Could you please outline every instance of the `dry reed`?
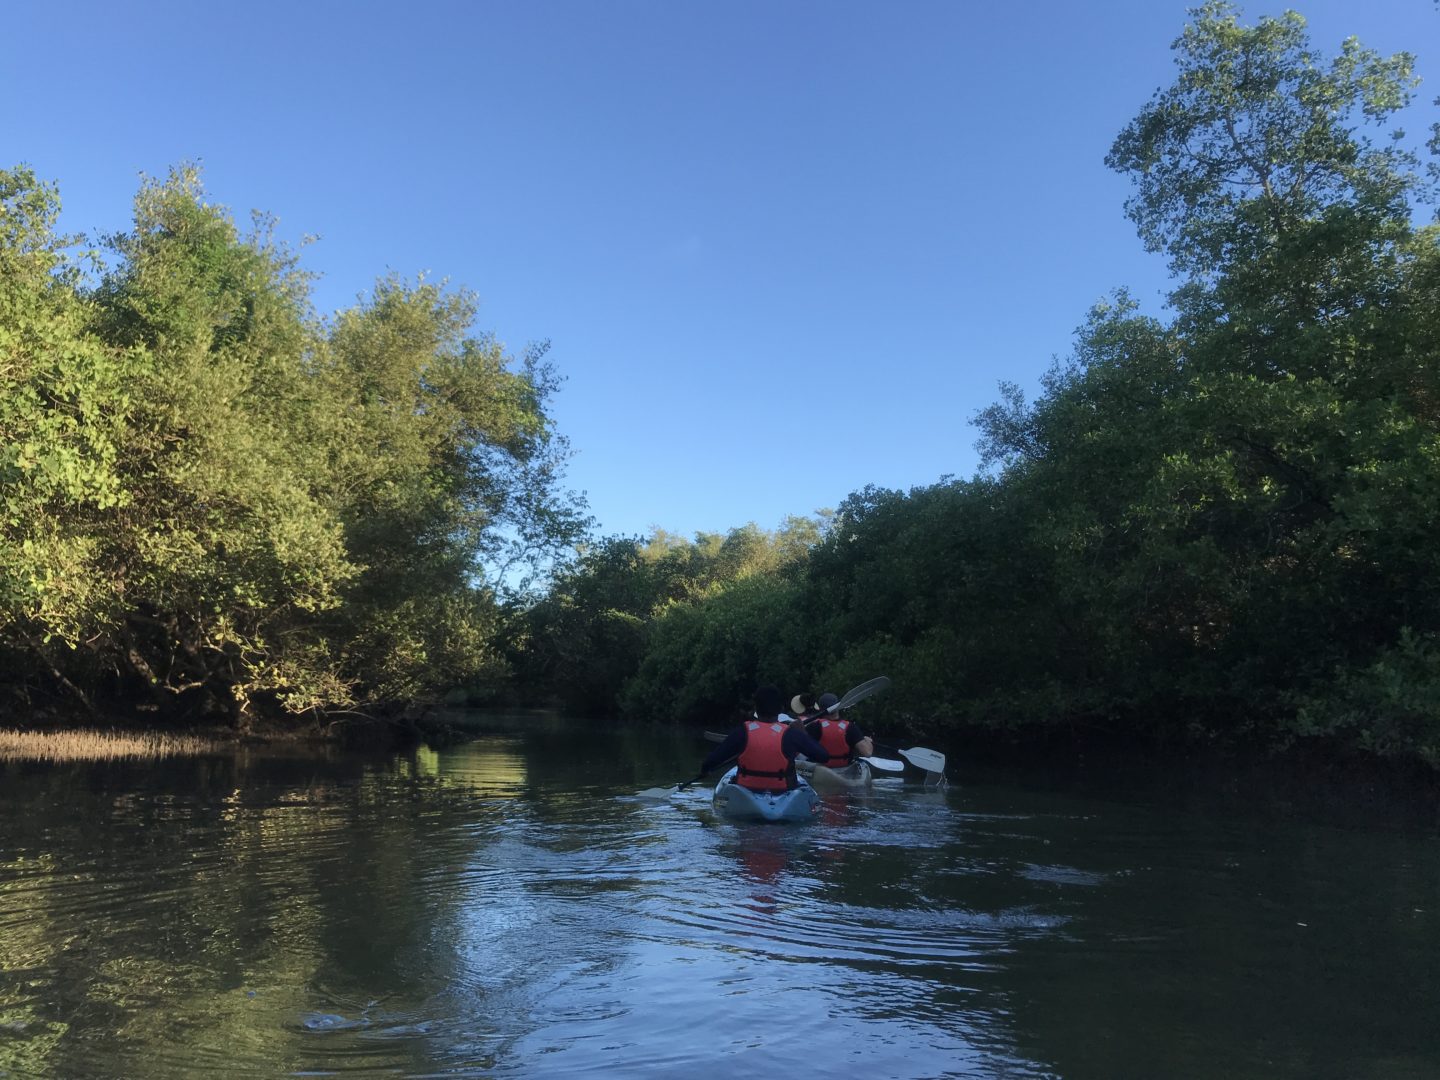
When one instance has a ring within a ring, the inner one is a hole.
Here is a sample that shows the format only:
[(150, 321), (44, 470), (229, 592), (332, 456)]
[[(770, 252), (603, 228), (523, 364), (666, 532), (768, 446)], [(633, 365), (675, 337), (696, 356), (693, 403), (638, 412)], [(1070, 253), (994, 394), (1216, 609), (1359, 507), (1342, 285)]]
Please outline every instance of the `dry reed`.
[(37, 760), (55, 762), (149, 757), (153, 758), (202, 754), (218, 750), (217, 744), (200, 736), (166, 734), (150, 732), (129, 733), (92, 730), (77, 730), (54, 732), (25, 732), (0, 730), (0, 761)]

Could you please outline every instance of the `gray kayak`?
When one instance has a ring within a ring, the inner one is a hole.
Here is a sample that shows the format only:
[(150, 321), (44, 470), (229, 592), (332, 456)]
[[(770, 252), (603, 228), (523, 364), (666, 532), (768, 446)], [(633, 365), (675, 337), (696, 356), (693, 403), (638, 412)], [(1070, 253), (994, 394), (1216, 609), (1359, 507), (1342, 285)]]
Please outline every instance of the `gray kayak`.
[(807, 821), (820, 810), (821, 800), (815, 789), (802, 778), (794, 789), (778, 792), (756, 792), (733, 783), (739, 769), (731, 768), (716, 785), (712, 802), (717, 812), (730, 819), (744, 821), (779, 822)]

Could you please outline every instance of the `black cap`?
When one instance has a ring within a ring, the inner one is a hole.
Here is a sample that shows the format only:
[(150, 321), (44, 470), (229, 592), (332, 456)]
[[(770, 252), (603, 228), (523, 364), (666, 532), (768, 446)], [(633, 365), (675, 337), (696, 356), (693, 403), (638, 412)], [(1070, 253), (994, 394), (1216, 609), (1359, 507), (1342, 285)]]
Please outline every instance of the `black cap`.
[(817, 704), (820, 709), (828, 711), (830, 708), (838, 703), (840, 699), (833, 693), (828, 692), (822, 694), (818, 700)]

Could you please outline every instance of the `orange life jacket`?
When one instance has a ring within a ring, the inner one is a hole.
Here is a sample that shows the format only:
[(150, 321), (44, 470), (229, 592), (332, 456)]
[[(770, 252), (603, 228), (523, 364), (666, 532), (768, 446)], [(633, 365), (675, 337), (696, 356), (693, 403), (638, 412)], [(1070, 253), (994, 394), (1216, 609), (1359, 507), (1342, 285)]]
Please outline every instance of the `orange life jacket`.
[(819, 723), (820, 731), (817, 741), (829, 755), (828, 765), (833, 768), (841, 768), (850, 762), (852, 750), (847, 741), (846, 733), (849, 726), (848, 721), (823, 719)]
[(778, 722), (762, 723), (757, 720), (746, 721), (747, 739), (745, 748), (739, 756), (737, 782), (749, 789), (759, 791), (785, 791), (789, 787), (788, 780), (792, 765), (783, 752), (781, 745), (787, 726)]

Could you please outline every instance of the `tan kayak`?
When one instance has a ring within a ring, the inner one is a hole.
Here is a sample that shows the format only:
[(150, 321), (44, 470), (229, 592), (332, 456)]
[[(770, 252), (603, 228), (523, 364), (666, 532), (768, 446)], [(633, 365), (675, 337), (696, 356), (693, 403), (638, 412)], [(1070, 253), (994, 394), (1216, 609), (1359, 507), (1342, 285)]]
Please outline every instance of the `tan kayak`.
[(871, 790), (873, 786), (871, 767), (863, 761), (856, 761), (838, 770), (797, 758), (795, 766), (798, 773), (805, 777), (816, 791), (821, 794)]

